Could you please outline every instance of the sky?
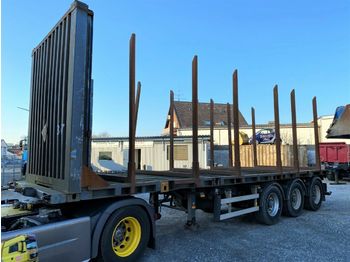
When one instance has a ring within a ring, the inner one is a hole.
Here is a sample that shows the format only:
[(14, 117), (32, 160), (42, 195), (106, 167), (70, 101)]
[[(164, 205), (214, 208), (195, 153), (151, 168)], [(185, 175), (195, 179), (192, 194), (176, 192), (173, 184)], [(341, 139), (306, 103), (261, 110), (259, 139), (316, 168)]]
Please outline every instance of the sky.
[[(92, 75), (94, 80), (93, 121), (93, 133), (98, 134), (106, 132), (113, 136), (128, 136), (128, 57), (129, 39), (132, 33), (136, 33), (136, 78), (143, 83), (139, 110), (137, 136), (160, 135), (165, 124), (169, 103), (169, 90), (174, 90), (176, 100), (191, 100), (191, 63), (194, 55), (198, 55), (199, 102), (208, 102), (211, 98), (220, 103), (232, 102), (232, 72), (238, 68), (240, 110), (250, 124), (250, 107), (255, 106), (257, 123), (262, 124), (273, 120), (273, 85), (279, 85), (280, 117), (282, 123), (291, 122), (289, 92), (294, 88), (296, 92), (297, 122), (310, 122), (312, 118), (312, 97), (317, 96), (319, 115), (333, 115), (337, 106), (350, 104), (350, 1), (344, 1), (244, 1), (189, 1), (184, 0), (162, 1), (158, 0), (140, 1), (85, 1), (94, 12), (93, 52)], [(28, 112), (17, 107), (29, 108), (31, 61), (31, 51), (46, 35), (68, 9), (72, 1), (68, 0), (35, 1), (21, 0), (3, 0), (1, 15), (1, 136), (7, 142), (15, 143), (28, 133)]]

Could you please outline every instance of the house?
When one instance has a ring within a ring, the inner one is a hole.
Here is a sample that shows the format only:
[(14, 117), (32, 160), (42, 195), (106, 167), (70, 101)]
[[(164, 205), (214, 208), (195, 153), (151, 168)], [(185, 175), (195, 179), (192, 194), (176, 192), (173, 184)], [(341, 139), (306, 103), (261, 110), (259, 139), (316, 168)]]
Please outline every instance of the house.
[[(192, 102), (178, 101), (174, 101), (174, 131), (187, 129), (192, 128)], [(214, 119), (215, 127), (227, 128), (227, 104), (214, 103)], [(210, 128), (210, 103), (198, 103), (198, 125), (199, 129), (204, 128)], [(163, 135), (169, 135), (170, 109), (169, 109), (167, 118), (165, 126), (163, 130)], [(247, 122), (240, 111), (239, 113), (239, 125), (244, 126), (248, 125)], [(233, 107), (234, 106), (230, 105), (231, 115), (231, 120), (233, 124)]]
[[(169, 170), (169, 135), (170, 111), (168, 111), (168, 115), (162, 136), (140, 137), (136, 137), (135, 150), (135, 156), (136, 168), (140, 170)], [(127, 137), (104, 137), (104, 138), (92, 138), (91, 162), (92, 168), (96, 171), (112, 171), (117, 172), (127, 169), (128, 161), (128, 154), (129, 146)], [(176, 134), (174, 138), (174, 164), (175, 168), (191, 168), (192, 164), (192, 104), (189, 102), (178, 101), (174, 103), (174, 126)], [(222, 166), (227, 166), (228, 162), (227, 147), (228, 143), (227, 124), (227, 108), (226, 104), (216, 104), (214, 108), (215, 122), (214, 136), (215, 152), (215, 163)], [(198, 129), (199, 160), (200, 168), (204, 169), (209, 167), (210, 133), (210, 104), (206, 103), (199, 103), (199, 131)], [(299, 159), (305, 159), (305, 164), (313, 164), (314, 160), (308, 160), (309, 151), (314, 143), (314, 129), (313, 122), (297, 123), (298, 144), (303, 146), (299, 148), (299, 153), (303, 153), (303, 157)], [(327, 131), (333, 120), (333, 116), (323, 116), (318, 118), (319, 134), (320, 142), (331, 142), (334, 140), (326, 138)], [(291, 124), (280, 124), (280, 131), (283, 144), (292, 144), (292, 128)], [(252, 136), (252, 127), (247, 122), (241, 113), (239, 115), (240, 132), (243, 132), (249, 136)], [(274, 128), (274, 122), (270, 122), (266, 124), (256, 124), (256, 131), (265, 128)], [(271, 159), (260, 156), (260, 161), (264, 162)], [(248, 158), (241, 156), (242, 165), (244, 164)], [(246, 150), (242, 147), (243, 152), (247, 151), (249, 146), (245, 146)]]
[[(192, 136), (192, 102), (175, 101), (174, 104), (174, 131), (176, 136)], [(214, 109), (214, 145), (228, 145), (227, 114), (227, 104), (215, 104)], [(198, 135), (206, 136), (210, 135), (210, 103), (198, 103)], [(314, 130), (313, 121), (305, 123), (298, 123), (297, 127), (298, 145), (314, 145)], [(322, 116), (318, 118), (318, 124), (319, 142), (343, 142), (350, 143), (350, 139), (330, 139), (326, 137), (328, 129), (332, 123), (333, 119), (333, 116)], [(292, 124), (280, 124), (280, 133), (283, 144), (292, 144)], [(243, 115), (239, 111), (239, 121), (240, 131), (250, 137), (252, 136), (252, 126), (248, 124)], [(256, 124), (256, 131), (266, 128), (274, 128), (274, 123), (273, 121), (266, 124)], [(169, 109), (165, 126), (162, 133), (164, 135), (169, 135), (170, 111)], [(233, 126), (232, 128), (232, 139), (233, 137)]]

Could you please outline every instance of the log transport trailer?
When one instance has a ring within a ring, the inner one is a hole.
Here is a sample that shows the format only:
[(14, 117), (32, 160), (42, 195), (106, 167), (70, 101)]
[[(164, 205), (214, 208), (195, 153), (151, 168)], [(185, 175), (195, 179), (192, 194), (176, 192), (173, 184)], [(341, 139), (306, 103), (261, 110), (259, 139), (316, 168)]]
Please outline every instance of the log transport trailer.
[[(240, 146), (229, 138), (229, 168), (214, 167), (214, 101), (210, 100), (210, 145), (210, 165), (208, 169), (200, 169), (198, 161), (198, 57), (194, 56), (192, 63), (192, 169), (174, 169), (174, 112), (173, 108), (174, 94), (170, 91), (170, 130), (169, 171), (153, 171), (135, 170), (135, 140), (138, 105), (141, 88), (140, 83), (135, 93), (135, 34), (131, 35), (129, 63), (129, 152), (127, 172), (97, 173), (92, 170), (90, 165), (93, 83), (91, 76), (92, 54), (93, 12), (85, 4), (76, 1), (32, 53), (32, 65), (28, 144), (28, 161), (25, 181), (17, 182), (14, 188), (2, 192), (2, 242), (23, 235), (36, 236), (39, 261), (82, 261), (96, 258), (105, 261), (135, 261), (143, 252), (146, 247), (155, 247), (156, 220), (160, 218), (160, 206), (184, 210), (187, 214), (186, 227), (190, 229), (198, 226), (196, 222), (196, 210), (200, 209), (213, 214), (213, 221), (219, 221), (254, 212), (259, 222), (269, 225), (277, 223), (283, 214), (294, 217), (301, 215), (304, 208), (315, 211), (319, 209), (327, 193), (326, 184), (322, 182), (324, 174), (320, 167), (318, 144), (316, 97), (313, 101), (316, 154), (316, 166), (307, 168), (299, 168), (296, 125), (295, 92), (291, 91), (291, 110), (294, 144), (293, 148), (294, 166), (282, 166), (279, 121), (278, 86), (273, 89), (276, 138), (276, 166), (257, 166), (256, 142), (252, 143), (255, 166), (250, 168), (240, 167)], [(231, 134), (231, 112), (233, 119), (234, 141), (238, 141), (239, 132), (238, 111), (238, 77), (236, 69), (233, 74), (233, 111), (228, 113), (228, 134)], [(255, 111), (252, 107), (252, 127), (255, 134)], [(139, 197), (142, 193), (149, 193), (149, 202)]]

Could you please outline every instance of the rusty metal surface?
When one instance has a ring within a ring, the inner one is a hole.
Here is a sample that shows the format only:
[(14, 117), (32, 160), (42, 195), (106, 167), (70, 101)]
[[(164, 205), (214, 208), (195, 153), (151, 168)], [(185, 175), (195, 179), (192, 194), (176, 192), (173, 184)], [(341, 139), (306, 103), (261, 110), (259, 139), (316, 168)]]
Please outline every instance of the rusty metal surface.
[(169, 125), (170, 143), (169, 162), (169, 169), (172, 170), (174, 169), (174, 95), (173, 91), (170, 91), (170, 121)]
[(251, 110), (252, 124), (252, 138), (253, 154), (253, 164), (255, 168), (258, 165), (257, 152), (256, 138), (255, 133), (256, 135), (255, 120), (255, 110), (252, 106)]
[(297, 136), (297, 127), (296, 110), (295, 95), (295, 91), (294, 88), (291, 92), (290, 96), (291, 104), (291, 110), (292, 128), (293, 147), (293, 160), (294, 168), (298, 173), (299, 171), (299, 160)]
[(88, 189), (107, 188), (109, 185), (109, 183), (102, 178), (102, 177), (98, 175), (89, 168), (85, 166), (83, 168), (81, 179), (81, 187), (87, 187)]
[(198, 60), (197, 56), (194, 56), (192, 63), (192, 147), (193, 153), (192, 151), (193, 163), (192, 161), (193, 177), (196, 179), (200, 178), (199, 177), (199, 171), (198, 150)]
[(315, 143), (315, 152), (316, 164), (315, 168), (318, 170), (322, 169), (321, 168), (320, 156), (319, 145), (319, 137), (318, 122), (317, 103), (316, 97), (313, 97), (312, 103), (313, 109), (313, 118)]
[(274, 102), (274, 117), (275, 129), (275, 133), (276, 157), (276, 166), (278, 171), (281, 172), (282, 172), (281, 150), (281, 146), (280, 129), (279, 110), (278, 91), (278, 87), (276, 84), (273, 90)]
[(232, 147), (232, 135), (231, 124), (232, 126), (231, 119), (231, 110), (230, 105), (231, 104), (227, 103), (227, 122), (228, 140), (228, 146), (229, 144), (228, 153), (228, 164), (229, 168), (233, 166), (233, 162)]
[(128, 169), (128, 181), (131, 185), (131, 193), (133, 193), (135, 189), (135, 131), (135, 126), (136, 122), (135, 113), (135, 45), (136, 37), (133, 33), (130, 39), (129, 62), (129, 136)]
[(215, 160), (214, 157), (214, 103), (213, 99), (210, 99), (210, 169), (213, 169), (214, 167)]
[(137, 122), (138, 116), (139, 104), (141, 92), (141, 83), (142, 82), (138, 81), (137, 86), (136, 100), (135, 105), (135, 138), (136, 136)]
[[(262, 168), (242, 168), (242, 173), (240, 176), (234, 168), (230, 169), (200, 170), (200, 176), (197, 180), (192, 177), (192, 170), (188, 168), (187, 173), (183, 172), (161, 171), (137, 171), (135, 193), (157, 192), (161, 192), (161, 183), (165, 182), (169, 182), (169, 191), (181, 189), (188, 189), (198, 187), (206, 187), (231, 186), (240, 184), (244, 184), (292, 179), (298, 177), (310, 177), (314, 175), (316, 171), (311, 168), (301, 168), (299, 174), (296, 173), (292, 167), (285, 168), (283, 173), (277, 172), (275, 167), (268, 167)], [(104, 175), (102, 174), (103, 179), (107, 180), (110, 185), (108, 189), (98, 188), (90, 190), (89, 194), (83, 196), (83, 199), (100, 198), (118, 195), (131, 195), (130, 184), (125, 181), (125, 174), (110, 174)]]
[(234, 165), (236, 169), (240, 172), (241, 165), (240, 160), (239, 136), (239, 115), (238, 94), (238, 73), (236, 69), (233, 74), (233, 115), (234, 135), (234, 151), (235, 161)]

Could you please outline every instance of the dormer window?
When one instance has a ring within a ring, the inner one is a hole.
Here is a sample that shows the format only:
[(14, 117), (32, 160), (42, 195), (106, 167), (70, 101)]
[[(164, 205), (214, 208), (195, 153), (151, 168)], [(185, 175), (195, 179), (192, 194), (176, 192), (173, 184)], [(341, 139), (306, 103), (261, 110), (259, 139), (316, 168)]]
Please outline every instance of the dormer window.
[(210, 120), (204, 120), (203, 122), (204, 126), (210, 126), (210, 122), (211, 124)]
[(220, 126), (224, 126), (228, 124), (224, 121), (219, 121), (221, 122), (217, 122), (216, 125)]

